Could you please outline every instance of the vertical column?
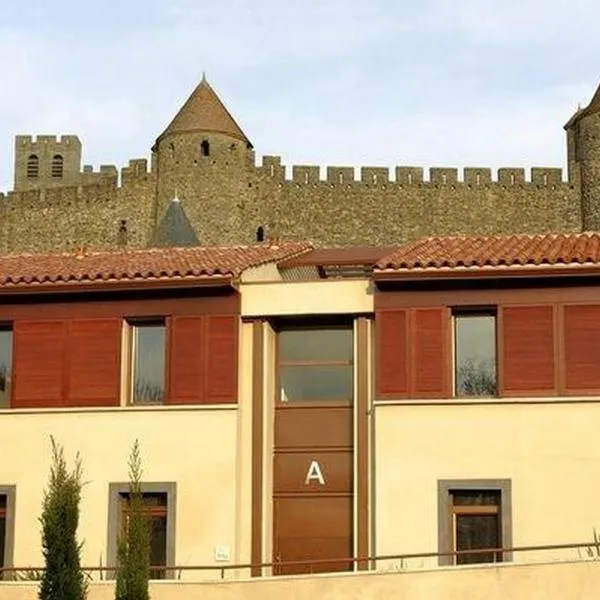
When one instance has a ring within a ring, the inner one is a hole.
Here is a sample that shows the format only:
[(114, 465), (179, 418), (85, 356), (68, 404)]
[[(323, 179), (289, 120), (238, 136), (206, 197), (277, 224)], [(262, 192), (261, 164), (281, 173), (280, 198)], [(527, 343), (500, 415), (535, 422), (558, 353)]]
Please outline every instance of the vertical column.
[[(256, 319), (253, 323), (252, 336), (253, 340), (252, 345), (252, 528), (251, 561), (252, 565), (259, 565), (262, 561), (263, 484), (263, 467), (264, 429), (263, 427), (264, 407), (263, 391), (264, 373), (264, 322)], [(252, 577), (261, 576), (263, 570), (258, 566), (252, 566), (251, 571)]]
[(356, 543), (357, 570), (368, 570), (369, 542), (369, 431), (370, 383), (370, 334), (371, 330), (369, 318), (361, 317), (356, 320), (356, 385), (355, 420), (356, 426), (355, 437), (355, 467)]

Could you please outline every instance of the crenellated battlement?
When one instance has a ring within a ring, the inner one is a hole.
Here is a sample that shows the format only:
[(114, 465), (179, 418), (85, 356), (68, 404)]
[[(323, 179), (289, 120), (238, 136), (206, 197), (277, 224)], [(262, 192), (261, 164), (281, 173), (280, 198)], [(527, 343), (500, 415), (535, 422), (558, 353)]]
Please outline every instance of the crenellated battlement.
[(532, 167), (527, 174), (524, 168), (500, 167), (494, 179), (492, 169), (483, 167), (466, 167), (462, 169), (443, 167), (433, 167), (426, 169), (414, 166), (397, 166), (391, 170), (386, 167), (362, 167), (303, 165), (291, 165), (291, 177), (286, 177), (286, 166), (281, 164), (281, 158), (277, 156), (264, 156), (261, 164), (257, 169), (261, 175), (298, 186), (323, 184), (340, 185), (361, 184), (371, 186), (394, 184), (402, 186), (466, 186), (470, 187), (494, 185), (508, 186), (531, 185), (540, 187), (565, 185), (570, 183), (563, 179), (562, 169), (554, 167)]
[(78, 136), (74, 135), (50, 135), (45, 134), (36, 136), (28, 135), (15, 135), (15, 142), (16, 146), (51, 145), (56, 148), (61, 146), (70, 147), (81, 147), (81, 143)]
[(148, 167), (148, 163), (147, 159), (130, 159), (127, 166), (123, 167), (121, 170), (121, 185), (125, 187), (147, 181), (150, 174)]

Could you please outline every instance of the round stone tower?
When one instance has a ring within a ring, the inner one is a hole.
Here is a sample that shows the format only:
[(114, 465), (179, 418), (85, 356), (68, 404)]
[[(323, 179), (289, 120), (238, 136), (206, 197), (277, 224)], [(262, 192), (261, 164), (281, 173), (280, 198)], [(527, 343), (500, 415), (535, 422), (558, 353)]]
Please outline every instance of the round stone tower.
[(588, 106), (577, 111), (565, 126), (567, 137), (569, 178), (570, 182), (580, 189), (583, 222), (582, 226), (584, 231), (600, 231), (600, 86)]
[(165, 130), (158, 138), (153, 148), (157, 179), (155, 227), (160, 222), (171, 200), (177, 195), (202, 244), (221, 244), (239, 241), (243, 225), (243, 210), (254, 172), (254, 155), (251, 143), (204, 77)]

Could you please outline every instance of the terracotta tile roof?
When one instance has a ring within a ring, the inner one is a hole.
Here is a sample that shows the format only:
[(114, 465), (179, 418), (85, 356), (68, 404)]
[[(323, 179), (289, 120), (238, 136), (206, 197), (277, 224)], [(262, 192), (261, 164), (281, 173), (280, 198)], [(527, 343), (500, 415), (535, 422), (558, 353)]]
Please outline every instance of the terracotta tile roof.
[(462, 268), (475, 269), (486, 267), (560, 266), (600, 265), (600, 233), (583, 233), (577, 234), (513, 235), (509, 236), (469, 237), (464, 236), (432, 237), (416, 241), (400, 248), (377, 263), (376, 267), (378, 271), (387, 270), (398, 271), (450, 269)]
[(217, 278), (237, 278), (244, 270), (271, 262), (278, 262), (310, 250), (311, 246), (306, 243), (279, 243), (278, 245), (258, 244), (246, 246), (212, 247), (158, 248), (128, 251), (43, 255), (8, 255), (0, 258), (0, 289), (71, 284), (90, 284), (190, 280)]
[(169, 134), (196, 131), (202, 131), (225, 134), (241, 140), (252, 147), (251, 143), (204, 77), (201, 82), (195, 89), (163, 133), (159, 136), (159, 140)]

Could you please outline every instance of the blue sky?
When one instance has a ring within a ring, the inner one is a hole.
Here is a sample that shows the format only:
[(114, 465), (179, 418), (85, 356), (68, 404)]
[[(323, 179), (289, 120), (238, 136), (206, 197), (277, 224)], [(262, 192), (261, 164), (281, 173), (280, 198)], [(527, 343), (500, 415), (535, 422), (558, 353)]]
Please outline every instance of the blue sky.
[(148, 156), (152, 143), (206, 71), (209, 80), (255, 145), (257, 156), (278, 153), (286, 164), (466, 166), (562, 166), (564, 162), (564, 124), (579, 103), (587, 104), (600, 80), (600, 2), (589, 0), (309, 0), (298, 2), (275, 0), (105, 0), (100, 4), (71, 0), (0, 0), (0, 191), (12, 188), (14, 134), (75, 133), (83, 140), (85, 163), (124, 165), (129, 158)]

